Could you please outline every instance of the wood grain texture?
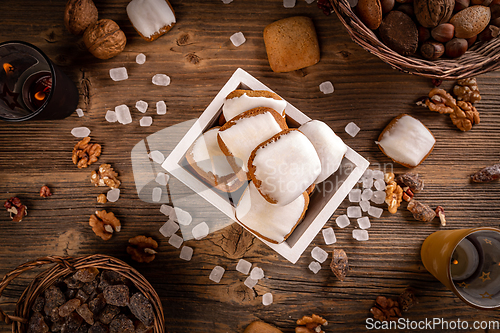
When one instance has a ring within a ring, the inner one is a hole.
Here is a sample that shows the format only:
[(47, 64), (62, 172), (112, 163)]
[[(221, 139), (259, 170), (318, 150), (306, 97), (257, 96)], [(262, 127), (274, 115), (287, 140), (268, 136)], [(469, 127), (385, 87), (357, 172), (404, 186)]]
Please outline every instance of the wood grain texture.
[[(500, 320), (499, 312), (480, 311), (466, 306), (425, 270), (420, 259), (420, 246), (427, 236), (440, 228), (438, 220), (427, 224), (416, 222), (404, 208), (394, 215), (385, 212), (380, 219), (372, 219), (369, 242), (357, 242), (351, 237), (352, 226), (339, 230), (333, 220), (350, 206), (346, 199), (326, 225), (334, 227), (338, 242), (326, 247), (320, 233), (294, 266), (235, 224), (197, 241), (186, 241), (195, 251), (191, 262), (179, 259), (179, 251), (157, 232), (167, 218), (159, 212), (159, 205), (141, 201), (135, 187), (130, 152), (137, 143), (157, 131), (199, 116), (235, 70), (240, 66), (312, 118), (327, 122), (348, 145), (368, 159), (374, 167), (392, 168), (399, 173), (407, 170), (391, 162), (374, 143), (382, 129), (398, 114), (407, 113), (419, 119), (432, 131), (437, 141), (433, 152), (423, 164), (414, 170), (425, 179), (425, 190), (417, 196), (424, 203), (443, 206), (447, 212), (448, 229), (482, 226), (500, 227), (500, 183), (470, 184), (468, 175), (488, 165), (498, 163), (500, 155), (499, 71), (477, 77), (482, 99), (477, 105), (482, 121), (467, 133), (457, 131), (448, 116), (435, 114), (414, 104), (432, 88), (430, 80), (398, 72), (352, 42), (337, 17), (324, 15), (315, 5), (299, 0), (293, 9), (285, 9), (281, 0), (236, 0), (226, 6), (219, 0), (191, 1), (171, 0), (178, 22), (171, 31), (152, 43), (145, 42), (132, 28), (125, 11), (127, 0), (95, 0), (101, 18), (113, 19), (122, 27), (128, 39), (125, 52), (104, 62), (86, 52), (80, 39), (69, 34), (63, 24), (65, 1), (4, 0), (0, 2), (0, 41), (24, 40), (40, 47), (79, 87), (83, 119), (74, 114), (64, 120), (0, 123), (0, 198), (2, 202), (12, 196), (18, 196), (29, 208), (29, 215), (20, 223), (12, 223), (5, 211), (0, 216), (0, 277), (24, 262), (48, 255), (80, 256), (101, 253), (123, 259), (139, 270), (156, 289), (162, 299), (168, 332), (240, 332), (252, 321), (258, 319), (273, 323), (285, 332), (294, 332), (295, 321), (305, 315), (320, 314), (328, 320), (327, 332), (362, 332), (376, 296), (397, 297), (407, 285), (416, 288), (419, 303), (404, 316), (412, 321), (435, 317), (447, 320)], [(311, 67), (288, 73), (272, 73), (268, 63), (262, 35), (265, 26), (279, 19), (303, 14), (314, 20), (321, 48), (321, 62)], [(96, 204), (97, 195), (107, 190), (90, 185), (90, 174), (98, 165), (79, 170), (71, 163), (71, 152), (77, 140), (69, 132), (76, 126), (89, 126), (93, 140), (104, 147), (99, 163), (112, 163), (122, 182), (120, 199), (116, 203)], [(318, 275), (311, 273), (307, 267), (311, 260), (310, 251), (316, 244), (324, 249), (343, 248), (349, 257), (350, 270), (344, 283), (339, 282), (329, 270), (326, 261)], [(153, 236), (160, 244), (158, 258), (148, 265), (131, 262), (125, 251), (128, 239), (139, 234)], [(123, 230), (106, 243), (95, 236), (88, 225), (89, 215), (102, 207), (111, 210), (122, 222)], [(246, 277), (234, 269), (240, 257), (264, 269), (266, 277), (252, 290), (242, 285)], [(127, 125), (106, 123), (105, 112), (120, 104), (131, 106), (134, 123)], [(140, 98), (150, 104), (148, 112), (154, 119), (152, 127), (139, 127), (138, 121), (142, 115), (133, 107)], [(0, 302), (13, 302), (30, 279), (29, 275), (16, 280)], [(114, 83), (109, 77), (109, 68), (127, 66), (130, 79)], [(163, 72), (173, 79), (169, 87), (158, 87), (151, 84), (151, 76)], [(227, 271), (218, 285), (207, 277), (215, 265), (223, 266)], [(237, 49), (230, 43), (229, 37), (240, 30), (248, 41)], [(326, 96), (319, 91), (318, 85), (327, 79), (335, 85), (335, 93)], [(352, 139), (343, 130), (351, 120), (361, 127), (360, 133)], [(155, 115), (153, 104), (164, 99), (169, 107), (166, 116)], [(37, 194), (43, 184), (49, 185), (55, 195), (45, 199)], [(261, 295), (272, 291), (275, 303), (264, 308)], [(145, 65), (137, 65), (134, 58), (141, 52), (148, 56)], [(1, 325), (0, 332), (10, 332), (8, 325)], [(443, 87), (449, 90), (454, 82), (444, 82)]]

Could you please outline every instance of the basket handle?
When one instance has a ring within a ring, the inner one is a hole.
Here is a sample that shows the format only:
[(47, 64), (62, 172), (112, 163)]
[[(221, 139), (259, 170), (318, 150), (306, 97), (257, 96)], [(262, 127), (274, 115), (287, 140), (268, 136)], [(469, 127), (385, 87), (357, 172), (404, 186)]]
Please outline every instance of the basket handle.
[[(48, 264), (57, 264), (63, 266), (68, 269), (74, 272), (75, 269), (69, 261), (74, 258), (71, 257), (47, 256), (21, 265), (7, 274), (5, 276), (0, 283), (0, 297), (3, 292), (10, 283), (13, 280), (21, 274), (32, 269)], [(14, 321), (27, 324), (28, 320), (24, 318), (16, 316), (8, 315), (0, 307), (0, 321), (4, 321), (7, 325)]]

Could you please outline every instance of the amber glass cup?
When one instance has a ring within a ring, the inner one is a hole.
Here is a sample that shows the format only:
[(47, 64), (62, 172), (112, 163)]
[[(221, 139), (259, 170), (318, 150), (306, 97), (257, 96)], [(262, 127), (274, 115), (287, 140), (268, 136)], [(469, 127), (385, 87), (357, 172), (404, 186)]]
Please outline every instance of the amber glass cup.
[(500, 229), (483, 227), (479, 228), (437, 231), (426, 238), (421, 249), (421, 259), (426, 269), (464, 302), (469, 305), (481, 309), (500, 309)]

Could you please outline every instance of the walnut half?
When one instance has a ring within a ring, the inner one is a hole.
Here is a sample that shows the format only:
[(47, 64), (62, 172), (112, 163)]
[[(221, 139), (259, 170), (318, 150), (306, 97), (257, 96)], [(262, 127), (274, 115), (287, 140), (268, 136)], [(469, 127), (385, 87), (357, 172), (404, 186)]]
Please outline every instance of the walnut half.
[(295, 333), (326, 333), (321, 329), (321, 325), (325, 326), (329, 323), (323, 318), (317, 315), (313, 314), (312, 316), (305, 316), (302, 318), (297, 320), (296, 324), (298, 325), (295, 330)]
[(91, 179), (91, 183), (97, 186), (107, 186), (113, 189), (119, 187), (121, 183), (117, 178), (118, 174), (114, 171), (110, 164), (101, 164), (97, 172), (92, 170)]
[(130, 246), (127, 247), (127, 253), (130, 254), (132, 259), (136, 261), (141, 263), (143, 262), (148, 263), (154, 260), (157, 253), (156, 250), (158, 248), (158, 244), (153, 238), (140, 235), (133, 238), (129, 239)]
[(101, 146), (98, 144), (90, 144), (90, 137), (86, 137), (78, 142), (74, 147), (72, 154), (72, 160), (75, 165), (79, 168), (85, 168), (92, 164), (96, 162), (101, 154)]
[(95, 215), (91, 215), (89, 221), (89, 225), (91, 226), (94, 233), (105, 241), (110, 239), (115, 231), (120, 233), (121, 228), (121, 224), (119, 220), (115, 216), (112, 212), (107, 213), (105, 209), (101, 211), (96, 211)]

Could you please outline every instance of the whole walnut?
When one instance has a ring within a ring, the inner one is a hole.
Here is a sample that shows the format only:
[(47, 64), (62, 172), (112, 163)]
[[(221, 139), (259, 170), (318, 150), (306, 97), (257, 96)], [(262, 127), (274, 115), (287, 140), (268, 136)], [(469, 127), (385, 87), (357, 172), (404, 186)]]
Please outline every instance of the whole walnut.
[(432, 28), (442, 23), (447, 23), (450, 19), (452, 15), (455, 4), (455, 0), (414, 0), (414, 11), (417, 19), (420, 24), (424, 27), (428, 28)]
[(90, 53), (91, 53), (96, 57), (100, 59), (109, 59), (121, 53), (125, 47), (126, 43), (126, 37), (124, 33), (120, 28), (117, 23), (109, 19), (101, 19), (85, 31), (83, 38), (85, 44)]
[(83, 33), (90, 26), (96, 23), (98, 19), (98, 11), (95, 5), (92, 0), (69, 0), (66, 5), (64, 18), (64, 22), (66, 27), (69, 32), (75, 35), (79, 35)]

